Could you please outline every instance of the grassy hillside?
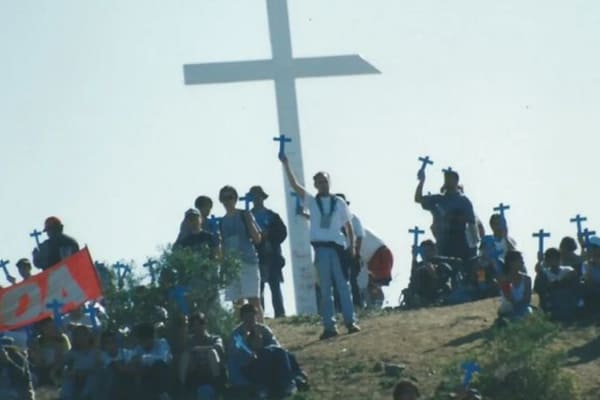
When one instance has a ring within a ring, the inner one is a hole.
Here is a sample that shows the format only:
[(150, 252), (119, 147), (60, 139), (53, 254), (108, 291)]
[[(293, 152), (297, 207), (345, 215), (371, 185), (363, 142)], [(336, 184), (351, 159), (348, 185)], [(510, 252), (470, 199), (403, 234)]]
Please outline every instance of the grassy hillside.
[[(271, 323), (280, 340), (296, 353), (301, 363), (310, 375), (312, 387), (310, 392), (299, 394), (297, 398), (320, 400), (335, 399), (391, 399), (392, 385), (399, 379), (384, 372), (379, 366), (383, 361), (405, 367), (400, 375), (416, 379), (425, 398), (431, 396), (442, 378), (442, 370), (449, 360), (455, 360), (483, 344), (495, 319), (497, 299), (483, 301), (450, 307), (426, 309), (415, 311), (390, 311), (366, 315), (361, 319), (362, 332), (352, 335), (343, 335), (327, 341), (317, 341), (321, 329), (317, 321), (294, 318)], [(599, 323), (588, 323), (563, 328), (552, 346), (568, 351), (567, 363), (562, 367), (576, 374), (583, 399), (596, 400), (600, 398), (600, 348)], [(456, 376), (456, 384), (460, 383), (461, 376)]]

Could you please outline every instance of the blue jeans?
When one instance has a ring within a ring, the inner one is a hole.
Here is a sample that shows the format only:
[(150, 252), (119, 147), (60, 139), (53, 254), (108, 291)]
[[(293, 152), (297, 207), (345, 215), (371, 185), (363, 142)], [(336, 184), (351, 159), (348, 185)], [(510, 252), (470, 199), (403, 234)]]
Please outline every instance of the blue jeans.
[(336, 322), (334, 310), (333, 291), (332, 286), (334, 282), (339, 295), (341, 308), (345, 324), (348, 325), (353, 324), (356, 320), (353, 307), (352, 299), (348, 282), (344, 276), (341, 264), (337, 250), (333, 248), (320, 246), (315, 248), (315, 264), (318, 274), (321, 297), (320, 312), (325, 330), (334, 330)]

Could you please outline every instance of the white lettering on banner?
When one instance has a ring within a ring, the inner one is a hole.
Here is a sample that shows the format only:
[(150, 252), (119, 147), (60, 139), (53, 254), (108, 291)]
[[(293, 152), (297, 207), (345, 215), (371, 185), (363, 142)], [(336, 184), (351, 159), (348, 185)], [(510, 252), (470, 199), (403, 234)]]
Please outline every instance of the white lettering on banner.
[[(42, 302), (40, 290), (37, 284), (32, 283), (16, 287), (4, 295), (0, 301), (0, 318), (6, 325), (12, 325), (32, 319), (42, 312)], [(16, 314), (24, 308), (24, 312), (19, 315)]]
[(65, 304), (71, 303), (80, 304), (84, 303), (87, 299), (87, 298), (78, 283), (74, 280), (66, 266), (61, 266), (51, 273), (48, 278), (48, 301), (55, 299)]

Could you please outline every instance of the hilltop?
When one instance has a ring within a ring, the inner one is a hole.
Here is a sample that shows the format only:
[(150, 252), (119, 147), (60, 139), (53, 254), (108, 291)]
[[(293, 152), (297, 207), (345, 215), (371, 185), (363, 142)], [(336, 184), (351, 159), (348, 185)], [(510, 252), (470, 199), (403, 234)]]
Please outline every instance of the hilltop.
[[(488, 335), (495, 319), (498, 299), (491, 299), (455, 306), (423, 309), (411, 311), (380, 311), (364, 315), (361, 321), (362, 332), (352, 335), (342, 335), (326, 341), (318, 341), (321, 328), (316, 318), (291, 317), (286, 320), (268, 321), (281, 341), (291, 350), (295, 352), (311, 379), (311, 391), (296, 395), (297, 399), (331, 400), (336, 399), (353, 399), (390, 400), (393, 385), (399, 378), (388, 376), (377, 366), (382, 362), (388, 362), (404, 368), (400, 376), (416, 379), (423, 395), (429, 398), (441, 380), (441, 368), (450, 360), (456, 359), (483, 343)], [(564, 368), (576, 374), (583, 399), (598, 400), (600, 391), (600, 345), (599, 326), (598, 322), (563, 327), (554, 345), (567, 351), (568, 359)]]

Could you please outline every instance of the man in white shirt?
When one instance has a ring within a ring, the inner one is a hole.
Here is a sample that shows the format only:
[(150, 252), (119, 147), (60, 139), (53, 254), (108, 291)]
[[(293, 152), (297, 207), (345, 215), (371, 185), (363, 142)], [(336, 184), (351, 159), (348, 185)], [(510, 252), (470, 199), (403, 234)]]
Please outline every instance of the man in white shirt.
[(315, 259), (314, 263), (318, 273), (321, 298), (320, 312), (324, 329), (320, 339), (322, 340), (337, 336), (337, 332), (333, 300), (333, 282), (338, 290), (343, 317), (349, 334), (360, 331), (356, 322), (349, 284), (343, 273), (341, 259), (346, 245), (351, 256), (355, 258), (357, 253), (351, 221), (352, 217), (344, 200), (330, 194), (330, 175), (325, 172), (319, 172), (313, 176), (314, 185), (317, 190), (317, 196), (312, 196), (297, 181), (289, 165), (287, 157), (280, 156), (291, 187), (308, 208), (310, 213), (310, 238), (315, 254)]

